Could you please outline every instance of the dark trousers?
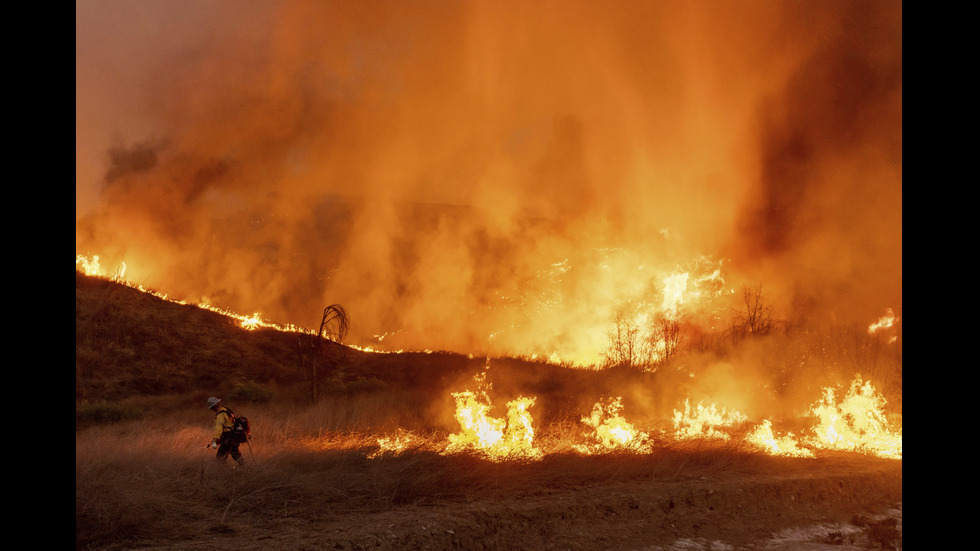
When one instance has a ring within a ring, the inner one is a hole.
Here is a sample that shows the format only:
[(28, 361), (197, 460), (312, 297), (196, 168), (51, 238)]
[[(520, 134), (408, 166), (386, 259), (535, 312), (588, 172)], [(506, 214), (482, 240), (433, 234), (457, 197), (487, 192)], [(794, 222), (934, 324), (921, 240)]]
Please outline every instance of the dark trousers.
[(219, 444), (216, 457), (219, 461), (226, 461), (229, 455), (237, 462), (242, 462), (242, 455), (239, 449), (240, 443), (230, 432), (224, 432), (219, 440)]

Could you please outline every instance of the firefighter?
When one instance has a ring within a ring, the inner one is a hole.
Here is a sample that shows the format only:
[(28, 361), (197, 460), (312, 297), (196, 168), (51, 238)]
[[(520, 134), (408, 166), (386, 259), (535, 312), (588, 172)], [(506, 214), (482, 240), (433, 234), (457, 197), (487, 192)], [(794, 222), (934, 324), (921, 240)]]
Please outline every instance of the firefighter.
[(229, 454), (239, 467), (244, 465), (244, 458), (239, 449), (240, 442), (231, 432), (234, 422), (234, 414), (226, 407), (221, 405), (221, 400), (215, 396), (207, 399), (208, 408), (215, 412), (215, 420), (213, 438), (209, 446), (213, 449), (217, 449), (216, 459), (220, 462), (226, 462)]

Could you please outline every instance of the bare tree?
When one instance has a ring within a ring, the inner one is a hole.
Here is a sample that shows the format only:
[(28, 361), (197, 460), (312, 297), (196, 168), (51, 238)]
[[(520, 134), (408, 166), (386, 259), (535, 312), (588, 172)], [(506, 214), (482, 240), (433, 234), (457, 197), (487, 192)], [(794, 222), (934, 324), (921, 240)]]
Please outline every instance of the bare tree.
[(765, 301), (761, 284), (754, 287), (742, 286), (742, 294), (745, 310), (735, 317), (729, 329), (729, 334), (734, 343), (750, 337), (765, 336), (771, 334), (775, 328), (776, 323), (772, 315), (772, 306)]
[(326, 365), (338, 366), (342, 357), (342, 348), (326, 345), (326, 341), (330, 341), (340, 344), (345, 337), (349, 330), (350, 320), (344, 308), (337, 303), (324, 308), (320, 327), (318, 332), (308, 344), (304, 345), (302, 337), (299, 342), (301, 366), (309, 362), (310, 366), (308, 379), (311, 401), (315, 402), (318, 398), (317, 392), (318, 384), (318, 360), (322, 360)]
[(319, 332), (319, 336), (326, 338), (332, 341), (340, 343), (346, 335), (349, 329), (349, 318), (346, 312), (342, 306), (338, 304), (334, 304), (325, 308), (323, 314)]
[(650, 338), (652, 349), (659, 352), (656, 356), (654, 363), (660, 366), (667, 365), (679, 350), (682, 341), (683, 333), (683, 328), (677, 317), (663, 313), (659, 315), (654, 323)]
[(645, 364), (648, 351), (644, 350), (644, 343), (640, 336), (640, 327), (636, 322), (619, 314), (616, 319), (615, 329), (608, 334), (610, 345), (605, 354), (605, 361), (607, 366), (641, 366)]

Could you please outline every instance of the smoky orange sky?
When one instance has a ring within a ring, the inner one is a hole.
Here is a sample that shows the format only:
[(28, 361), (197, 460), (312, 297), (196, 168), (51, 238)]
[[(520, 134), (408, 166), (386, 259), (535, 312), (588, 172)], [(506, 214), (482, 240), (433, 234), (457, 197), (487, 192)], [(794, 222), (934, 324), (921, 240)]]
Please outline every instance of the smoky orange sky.
[(350, 342), (395, 348), (586, 357), (605, 346), (612, 320), (625, 309), (662, 308), (665, 275), (690, 272), (688, 291), (695, 291), (715, 268), (729, 291), (743, 284), (761, 285), (783, 317), (867, 324), (902, 300), (902, 14), (900, 2), (725, 0), (648, 1), (338, 1), (87, 0), (76, 2), (76, 254), (99, 255), (104, 265), (126, 264), (126, 278), (172, 295), (315, 330), (327, 305), (342, 304), (351, 318)]

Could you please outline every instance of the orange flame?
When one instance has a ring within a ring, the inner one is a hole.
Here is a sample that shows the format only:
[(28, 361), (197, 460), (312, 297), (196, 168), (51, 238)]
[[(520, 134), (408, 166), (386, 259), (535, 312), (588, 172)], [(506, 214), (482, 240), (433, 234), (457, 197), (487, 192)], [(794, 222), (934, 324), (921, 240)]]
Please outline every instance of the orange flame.
[(748, 419), (737, 411), (728, 412), (723, 408), (719, 410), (715, 404), (705, 406), (701, 403), (692, 409), (689, 400), (685, 399), (683, 412), (675, 410), (673, 417), (676, 438), (681, 440), (702, 438), (728, 440), (731, 436), (721, 429), (731, 427)]
[[(892, 309), (888, 308), (885, 315), (868, 327), (868, 334), (873, 335), (896, 326), (900, 318), (896, 317)], [(898, 339), (897, 335), (892, 334), (888, 340), (888, 343), (895, 343)]]
[(620, 450), (640, 451), (645, 448), (649, 441), (649, 435), (638, 431), (620, 415), (622, 408), (621, 397), (617, 397), (605, 405), (600, 402), (594, 405), (590, 416), (581, 418), (582, 423), (592, 428), (593, 432), (590, 436), (593, 441), (591, 444), (575, 445), (574, 449), (582, 453), (590, 454)]
[(806, 448), (800, 447), (800, 444), (791, 432), (781, 437), (777, 438), (773, 433), (771, 421), (767, 419), (753, 429), (746, 438), (746, 441), (770, 455), (798, 457), (814, 457), (813, 452)]
[(868, 334), (874, 334), (881, 330), (893, 327), (898, 320), (891, 308), (888, 308), (886, 314), (874, 323), (869, 326), (868, 330)]
[[(798, 442), (792, 433), (776, 437), (770, 420), (765, 420), (748, 434), (746, 441), (770, 454), (799, 457), (814, 457), (810, 448), (869, 453), (889, 459), (902, 459), (902, 430), (891, 428), (883, 412), (886, 402), (870, 383), (858, 377), (851, 384), (848, 392), (838, 404), (834, 388), (825, 388), (822, 397), (809, 411), (818, 419), (810, 437)], [(505, 420), (489, 416), (491, 405), (487, 392), (486, 373), (476, 376), (478, 390), (453, 393), (456, 404), (455, 416), (461, 427), (460, 432), (450, 435), (444, 453), (478, 452), (494, 460), (517, 459), (537, 459), (544, 456), (534, 442), (535, 430), (530, 410), (537, 398), (523, 396), (507, 403), (508, 411)], [(621, 397), (605, 403), (595, 403), (590, 415), (580, 421), (593, 430), (587, 436), (591, 443), (571, 446), (577, 451), (590, 454), (614, 450), (650, 451), (650, 436), (637, 430), (621, 416), (622, 406)], [(673, 420), (676, 439), (731, 439), (728, 429), (748, 420), (742, 413), (725, 411), (713, 404), (692, 406), (685, 399), (683, 411), (674, 411)], [(720, 281), (716, 273), (698, 280), (691, 290), (688, 273), (676, 273), (664, 279), (664, 311), (673, 314), (687, 301), (700, 295), (699, 286), (708, 281)], [(108, 275), (97, 255), (92, 258), (76, 255), (76, 270), (90, 276), (110, 279), (175, 303), (186, 304), (124, 280), (125, 263)], [(204, 303), (196, 306), (236, 319), (247, 329), (266, 327), (282, 331), (309, 332), (296, 327), (276, 325), (263, 321), (259, 313), (247, 316), (215, 308)], [(378, 439), (379, 450), (370, 457), (401, 453), (415, 443), (411, 435), (403, 431), (398, 435)], [(869, 335), (894, 327), (899, 320), (889, 308), (886, 314), (868, 328)]]
[(89, 276), (98, 277), (109, 279), (116, 281), (123, 281), (126, 268), (124, 261), (120, 266), (112, 275), (107, 275), (101, 265), (99, 256), (95, 255), (91, 257), (86, 257), (82, 255), (76, 255), (76, 269)]
[(460, 432), (449, 435), (445, 453), (459, 453), (474, 451), (496, 461), (511, 459), (538, 459), (544, 454), (534, 446), (534, 432), (532, 419), (529, 410), (535, 403), (536, 398), (520, 397), (507, 403), (508, 411), (506, 420), (495, 418), (489, 415), (491, 405), (485, 389), (489, 388), (484, 373), (476, 376), (479, 389), (475, 391), (468, 390), (452, 394), (456, 403), (455, 417), (461, 428)]
[(416, 444), (416, 440), (412, 434), (403, 430), (399, 430), (398, 434), (393, 436), (384, 436), (377, 439), (379, 449), (373, 453), (367, 454), (369, 459), (379, 458), (388, 455), (398, 455), (404, 452), (411, 446)]
[(848, 392), (838, 404), (835, 398), (834, 388), (825, 388), (823, 396), (811, 409), (811, 413), (818, 418), (818, 423), (809, 442), (817, 448), (868, 453), (882, 457), (900, 459), (902, 455), (902, 432), (891, 428), (883, 411), (886, 401), (874, 388), (870, 382), (862, 382), (861, 377), (857, 377), (851, 384)]
[[(101, 265), (99, 256), (86, 257), (82, 255), (76, 255), (76, 270), (88, 276), (106, 279), (122, 284), (176, 304), (189, 304), (182, 300), (174, 299), (165, 294), (154, 291), (129, 281), (124, 278), (126, 267), (124, 262), (109, 276)], [(263, 320), (260, 313), (254, 313), (250, 315), (240, 314), (212, 306), (202, 301), (194, 305), (200, 308), (211, 311), (236, 320), (240, 323), (242, 328), (249, 330), (254, 330), (260, 328), (270, 328), (286, 332), (295, 332), (310, 333), (312, 332), (290, 324), (282, 325), (274, 324)]]

